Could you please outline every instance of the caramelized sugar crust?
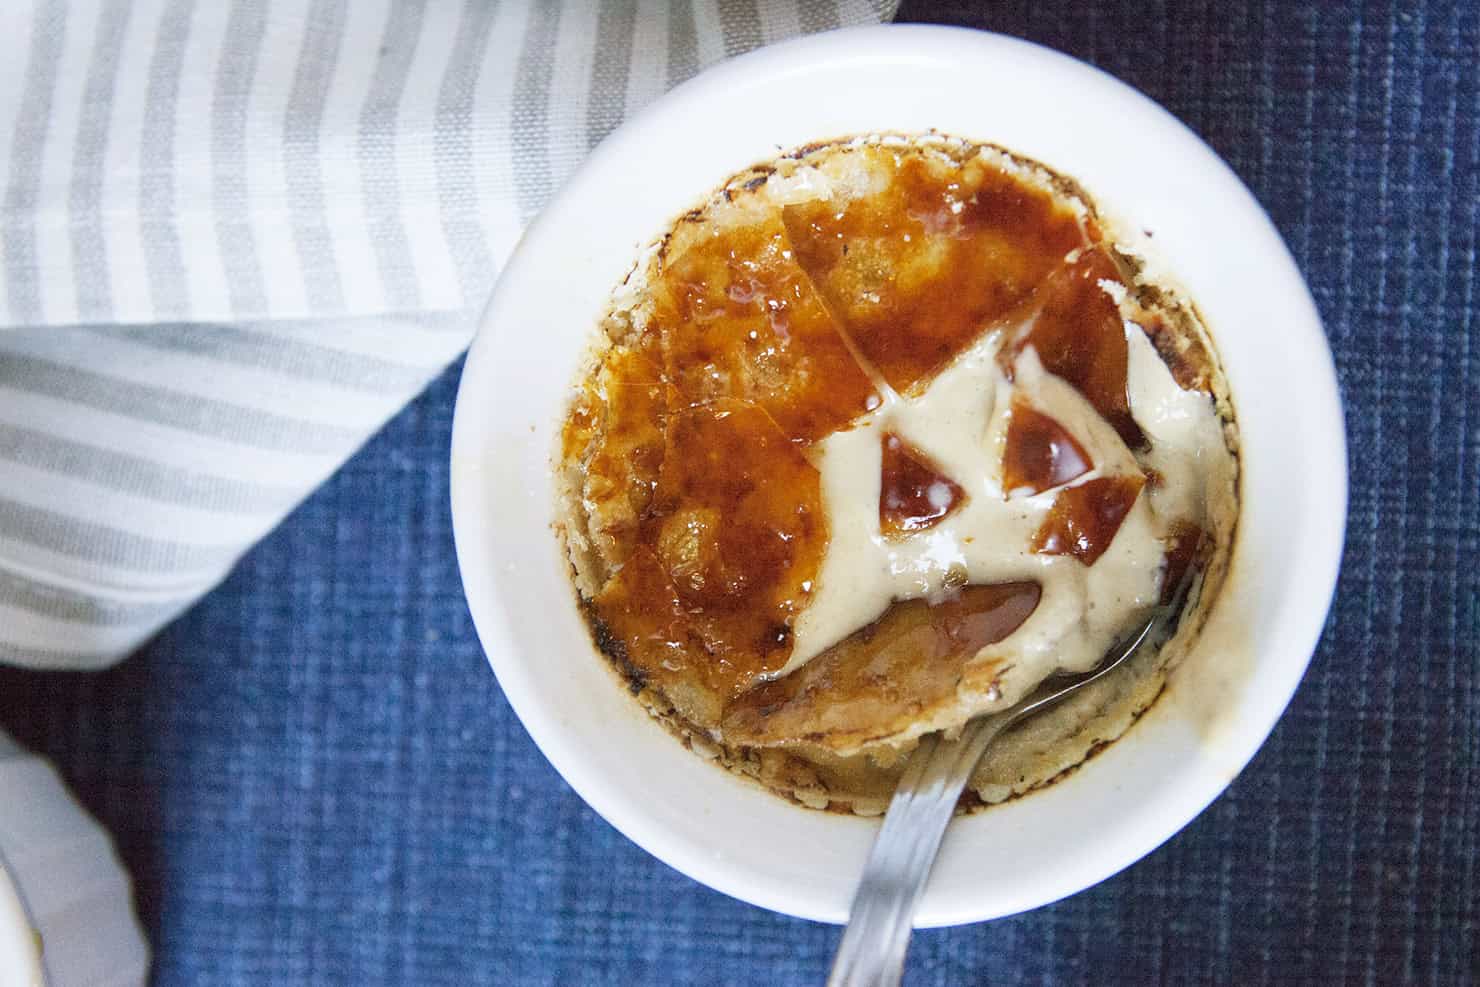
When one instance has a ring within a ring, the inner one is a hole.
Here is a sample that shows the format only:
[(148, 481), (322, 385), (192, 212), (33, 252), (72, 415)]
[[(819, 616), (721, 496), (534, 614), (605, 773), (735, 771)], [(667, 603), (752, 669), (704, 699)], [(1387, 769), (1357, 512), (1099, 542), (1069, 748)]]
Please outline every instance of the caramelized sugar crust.
[(1084, 238), (1077, 215), (1050, 192), (977, 158), (960, 165), (946, 159), (912, 156), (895, 168), (887, 188), (853, 200), (842, 210), (827, 200), (786, 206), (782, 212), (799, 260), (861, 351), (894, 390), (907, 393), (926, 381), (991, 324), (1022, 303)]
[(1033, 551), (1047, 555), (1071, 555), (1088, 566), (1094, 564), (1109, 546), (1144, 485), (1144, 480), (1138, 476), (1117, 475), (1091, 479), (1079, 485), (1065, 488), (1055, 495), (1054, 502), (1033, 541)]
[(1144, 445), (1145, 439), (1130, 413), (1127, 391), (1128, 354), (1121, 313), (1112, 292), (1124, 293), (1126, 289), (1118, 268), (1103, 248), (1080, 251), (1070, 262), (1055, 269), (1038, 289), (1039, 308), (1028, 330), (1002, 351), (1003, 368), (1011, 377), (1013, 360), (1026, 346), (1034, 347), (1045, 370), (1072, 383), (1133, 449)]
[[(828, 539), (817, 471), (760, 407), (744, 401), (724, 399), (676, 409), (664, 416), (666, 439), (654, 482), (636, 485), (644, 504), (630, 536), (626, 558), (593, 601), (610, 639), (622, 647), (626, 666), (650, 682), (684, 694), (691, 709), (713, 718), (723, 701), (763, 674), (781, 669), (790, 653), (792, 620), (804, 605)], [(600, 467), (620, 473), (623, 465), (604, 459)]]
[(867, 375), (853, 358), (833, 318), (797, 258), (779, 214), (771, 213), (723, 231), (691, 226), (672, 241), (655, 293), (657, 308), (654, 319), (661, 342), (664, 372), (685, 405), (725, 398), (747, 400), (761, 408), (789, 438), (808, 442), (833, 432), (878, 403), (879, 397)]
[(1212, 546), (1209, 535), (1200, 525), (1188, 520), (1173, 522), (1166, 540), (1166, 563), (1161, 600), (1163, 604), (1169, 602), (1185, 579), (1189, 578), (1189, 570), (1197, 571), (1206, 567)]
[(956, 596), (933, 606), (923, 599), (896, 603), (876, 622), (856, 632), (792, 674), (763, 684), (742, 695), (726, 709), (722, 725), (724, 737), (731, 742), (763, 746), (800, 742), (828, 747), (854, 747), (916, 727), (928, 729), (931, 714), (953, 705), (961, 688), (991, 691), (999, 663), (967, 664), (985, 647), (1005, 639), (1029, 617), (1038, 604), (1041, 590), (1034, 581), (964, 587)]
[(790, 622), (804, 605), (828, 539), (817, 472), (762, 409), (746, 402), (724, 399), (679, 410), (670, 418), (665, 455), (645, 536), (674, 584), (710, 659), (716, 685), (728, 690), (781, 667), (790, 651)]
[(882, 437), (881, 491), (879, 501), (879, 517), (880, 529), (884, 536), (897, 539), (935, 526), (959, 506), (965, 498), (964, 491), (957, 483), (930, 464), (925, 456), (896, 435), (885, 433)]
[(589, 533), (602, 555), (617, 567), (627, 560), (639, 540), (641, 524), (650, 517), (653, 496), (665, 454), (667, 411), (673, 403), (653, 344), (657, 338), (645, 335), (634, 345), (611, 348), (596, 375), (577, 400), (565, 424), (562, 440), (566, 449), (584, 448), (586, 481), (583, 493), (592, 521)]
[(1013, 403), (1004, 444), (1003, 467), (1003, 490), (1009, 496), (1036, 494), (1069, 483), (1093, 469), (1094, 464), (1090, 456), (1068, 430), (1052, 417), (1039, 411), (1020, 396)]
[[(1110, 284), (1125, 290), (1113, 261), (1091, 242), (1098, 228), (1052, 190), (979, 157), (893, 153), (874, 146), (856, 151), (885, 166), (887, 182), (843, 203), (819, 198), (769, 209), (733, 205), (727, 219), (680, 224), (651, 271), (649, 322), (626, 343), (611, 350), (567, 423), (566, 457), (584, 456), (593, 537), (612, 573), (593, 601), (610, 639), (623, 645), (628, 668), (690, 697), (685, 705), (706, 718), (787, 661), (793, 624), (815, 580), (828, 539), (816, 471), (805, 458), (805, 447), (879, 405), (879, 386), (915, 391), (984, 332), (1037, 314), (1001, 354), (1006, 373), (1021, 350), (1033, 345), (1047, 369), (1069, 381), (1124, 434), (1134, 433), (1126, 398), (1126, 345)], [(963, 489), (896, 436), (885, 438), (879, 517), (885, 536), (901, 537), (932, 527), (960, 504)], [(1034, 548), (1094, 563), (1129, 508), (1141, 484), (1096, 482), (1062, 492)], [(1058, 423), (1024, 406), (1008, 436), (1009, 483), (1041, 490), (1067, 482), (1089, 468), (1089, 457)], [(846, 708), (845, 683), (836, 677), (831, 696)]]
[[(924, 729), (963, 692), (992, 693), (995, 664), (977, 653), (1010, 635), (1033, 613), (1042, 592), (1032, 580), (962, 588), (943, 605), (906, 600), (787, 676), (775, 678), (791, 654), (794, 623), (811, 596), (830, 536), (810, 447), (878, 406), (888, 393), (918, 393), (958, 354), (994, 328), (1009, 334), (997, 357), (1010, 380), (1018, 356), (1032, 346), (1045, 370), (1070, 383), (1134, 450), (1147, 444), (1129, 411), (1122, 309), (1128, 282), (1086, 203), (1000, 157), (908, 151), (867, 144), (830, 150), (867, 156), (889, 181), (838, 200), (747, 201), (745, 192), (768, 179), (761, 170), (685, 218), (641, 274), (644, 302), (607, 327), (613, 340), (574, 402), (562, 435), (562, 464), (577, 473), (582, 527), (567, 535), (597, 638), (659, 712), (741, 749), (797, 745), (840, 750)], [(1066, 487), (1096, 467), (1091, 456), (1063, 425), (1019, 399), (1011, 409), (1003, 454), (1003, 491), (1010, 497), (1060, 488), (1030, 550), (1094, 565), (1144, 488), (1142, 476), (1108, 475)], [(884, 435), (879, 522), (884, 537), (904, 538), (938, 523), (964, 503), (963, 487), (896, 435)], [(1178, 328), (1148, 310), (1146, 330), (1179, 381), (1207, 387), (1206, 351), (1181, 344)], [(1200, 564), (1207, 547), (1201, 531), (1188, 523), (1167, 540), (1167, 570)]]

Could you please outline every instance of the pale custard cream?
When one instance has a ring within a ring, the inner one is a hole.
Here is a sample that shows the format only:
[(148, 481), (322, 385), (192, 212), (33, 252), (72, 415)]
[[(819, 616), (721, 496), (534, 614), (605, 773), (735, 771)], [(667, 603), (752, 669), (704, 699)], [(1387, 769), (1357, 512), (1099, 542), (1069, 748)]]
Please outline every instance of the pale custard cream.
[(809, 148), (739, 175), (682, 220), (621, 288), (566, 425), (557, 461), (564, 497), (561, 532), (596, 638), (649, 708), (696, 750), (807, 805), (874, 813), (882, 808), (905, 753), (919, 736), (1016, 703), (1056, 672), (1086, 670), (1159, 603), (1178, 573), (1193, 566), (1201, 585), (1174, 635), (1060, 710), (1005, 738), (974, 779), (972, 799), (992, 802), (1046, 782), (1122, 732), (1154, 697), (1217, 594), (1237, 517), (1236, 429), (1211, 346), (1190, 305), (1167, 286), (1142, 282), (1137, 263), (1074, 184), (999, 149), (931, 136), (867, 138)]

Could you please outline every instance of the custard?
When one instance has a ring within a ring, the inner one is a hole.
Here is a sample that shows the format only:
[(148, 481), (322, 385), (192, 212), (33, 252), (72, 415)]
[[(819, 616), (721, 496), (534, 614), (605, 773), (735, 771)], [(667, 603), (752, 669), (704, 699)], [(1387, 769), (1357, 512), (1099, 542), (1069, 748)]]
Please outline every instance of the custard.
[(679, 221), (618, 290), (564, 426), (556, 467), (563, 494), (560, 531), (595, 639), (645, 705), (695, 750), (808, 806), (877, 813), (918, 737), (1015, 704), (1054, 673), (1088, 669), (1192, 569), (1199, 583), (1174, 636), (1039, 722), (1005, 737), (974, 776), (969, 801), (992, 802), (1045, 783), (1121, 733), (1153, 699), (1217, 593), (1236, 522), (1236, 428), (1212, 348), (1192, 306), (1170, 286), (1144, 280), (1138, 260), (1074, 183), (998, 148), (932, 136), (864, 138), (809, 147), (738, 175)]

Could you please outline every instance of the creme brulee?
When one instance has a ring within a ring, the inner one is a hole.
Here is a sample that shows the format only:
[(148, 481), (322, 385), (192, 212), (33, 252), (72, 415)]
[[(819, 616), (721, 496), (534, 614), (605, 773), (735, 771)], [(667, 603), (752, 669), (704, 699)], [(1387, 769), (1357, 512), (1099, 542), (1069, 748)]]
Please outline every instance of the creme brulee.
[[(1194, 633), (1222, 578), (1237, 512), (1235, 427), (1212, 349), (1192, 307), (1169, 286), (1145, 281), (1138, 262), (1074, 183), (1000, 149), (936, 137), (876, 137), (811, 147), (742, 173), (679, 221), (618, 291), (599, 345), (565, 422), (557, 463), (565, 495), (563, 537), (596, 639), (650, 709), (698, 751), (807, 805), (878, 812), (906, 751), (920, 736), (1014, 704), (1056, 672), (1087, 670), (1192, 567), (1201, 579), (1178, 636)], [(1069, 705), (977, 774), (973, 797), (991, 802), (1047, 781), (1120, 733), (1154, 698), (1183, 641), (1173, 639)]]

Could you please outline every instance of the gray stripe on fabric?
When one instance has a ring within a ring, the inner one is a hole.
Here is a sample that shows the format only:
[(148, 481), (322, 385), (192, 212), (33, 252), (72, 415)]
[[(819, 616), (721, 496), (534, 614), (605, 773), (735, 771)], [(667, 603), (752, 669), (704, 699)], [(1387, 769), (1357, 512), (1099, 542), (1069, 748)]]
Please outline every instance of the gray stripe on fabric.
[(230, 11), (212, 96), (211, 123), (211, 157), (215, 230), (233, 312), (258, 313), (268, 310), (266, 288), (249, 213), (247, 179), (248, 164), (247, 139), (249, 103), (267, 27), (266, 3), (234, 3)]
[(901, 0), (871, 0), (871, 7), (875, 14), (878, 21), (882, 23), (892, 21), (897, 15)]
[(22, 647), (0, 640), (0, 664), (7, 664), (25, 668), (53, 668), (80, 671), (101, 668), (117, 661), (117, 655), (100, 651), (65, 651), (53, 649)]
[(804, 32), (812, 33), (834, 29), (840, 26), (841, 20), (839, 9), (835, 0), (805, 0), (798, 4), (800, 24)]
[(670, 88), (690, 78), (698, 71), (699, 62), (697, 30), (691, 0), (675, 0), (670, 9), (668, 49), (668, 84)]
[(254, 516), (271, 514), (293, 505), (301, 495), (301, 491), (217, 477), (135, 456), (101, 446), (68, 439), (22, 427), (0, 424), (0, 460), (72, 478), (104, 489), (161, 502), (226, 513)]
[(421, 308), (420, 289), (407, 235), (401, 219), (401, 199), (396, 157), (398, 110), (407, 83), (424, 16), (425, 0), (405, 0), (391, 5), (366, 101), (360, 116), (357, 153), (368, 232), (386, 299), (391, 309), (410, 310)]
[(611, 132), (625, 115), (625, 101), (636, 22), (636, 0), (603, 3), (599, 18), (587, 113), (587, 148), (592, 148)]
[(145, 263), (152, 305), (157, 316), (184, 315), (188, 307), (185, 268), (174, 209), (175, 171), (175, 128), (182, 69), (194, 6), (193, 0), (170, 0), (155, 34), (156, 44), (150, 63), (140, 149), (140, 219)]
[(21, 577), (0, 568), (0, 603), (54, 620), (98, 626), (146, 626), (168, 619), (189, 603), (188, 599), (176, 599), (144, 603), (126, 602), (48, 585), (29, 577)]
[(174, 573), (219, 569), (230, 563), (244, 546), (200, 546), (140, 535), (107, 525), (0, 497), (0, 537), (85, 562), (148, 573)]
[(347, 0), (314, 0), (310, 9), (284, 121), (283, 150), (288, 204), (304, 278), (305, 294), (312, 311), (335, 312), (343, 310), (343, 291), (328, 224), (320, 154), (322, 119), (343, 36)]
[(545, 204), (551, 191), (552, 171), (549, 158), (548, 107), (554, 67), (554, 53), (559, 17), (558, 5), (551, 3), (534, 3), (517, 62), (510, 123), (516, 199), (522, 219), (528, 220)]
[(467, 0), (461, 16), (448, 65), (439, 90), (433, 137), (433, 157), (443, 229), (458, 275), (465, 302), (479, 303), (491, 288), (494, 266), (478, 211), (472, 144), (474, 98), (497, 7), (493, 0)]
[(229, 403), (123, 380), (29, 356), (6, 352), (0, 360), (0, 386), (47, 396), (152, 423), (186, 430), (255, 448), (304, 454), (342, 454), (358, 445), (365, 438), (360, 429), (313, 423)]
[(77, 130), (69, 203), (71, 215), (70, 231), (78, 314), (83, 319), (102, 321), (112, 316), (111, 283), (101, 213), (105, 159), (112, 113), (112, 98), (132, 0), (113, 0), (104, 6), (91, 56)]
[(759, 13), (754, 0), (727, 0), (718, 4), (725, 52), (728, 57), (759, 47), (764, 39)]
[(66, 36), (66, 0), (46, 0), (33, 21), (24, 89), (11, 140), (11, 170), (4, 200), (3, 251), (8, 302), (12, 321), (24, 324), (41, 321), (37, 249), (34, 227), (34, 212), (40, 188), (42, 158), (51, 115), (58, 65)]
[[(410, 366), (277, 335), (267, 336), (234, 326), (191, 323), (181, 323), (135, 327), (99, 327), (86, 330), (151, 348), (199, 356), (237, 366), (259, 369), (298, 379), (321, 382), (374, 394), (419, 388), (435, 368)], [(352, 331), (352, 325), (342, 326), (350, 320), (316, 320), (299, 324), (307, 334)]]

